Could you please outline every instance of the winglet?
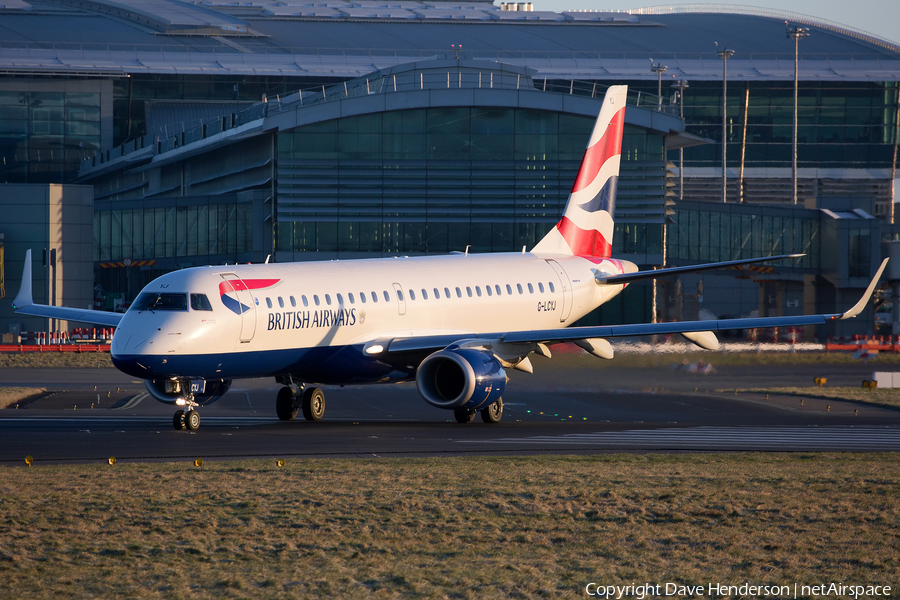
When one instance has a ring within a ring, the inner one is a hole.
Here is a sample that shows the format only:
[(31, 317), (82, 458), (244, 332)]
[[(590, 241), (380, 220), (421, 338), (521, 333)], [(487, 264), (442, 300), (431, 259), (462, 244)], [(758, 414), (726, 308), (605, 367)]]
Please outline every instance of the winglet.
[(860, 314), (865, 307), (872, 295), (876, 286), (877, 285), (889, 259), (885, 258), (870, 283), (862, 297), (855, 306), (838, 317), (836, 318), (840, 320), (853, 318)]
[(31, 249), (27, 249), (25, 257), (22, 279), (19, 291), (13, 302), (13, 309), (20, 309), (34, 304), (32, 290), (32, 266)]

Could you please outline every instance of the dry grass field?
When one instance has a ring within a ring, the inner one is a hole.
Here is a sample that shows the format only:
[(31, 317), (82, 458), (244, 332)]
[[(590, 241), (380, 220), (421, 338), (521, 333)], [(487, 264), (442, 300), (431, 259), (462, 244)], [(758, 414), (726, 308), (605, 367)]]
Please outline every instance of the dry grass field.
[(900, 457), (892, 454), (711, 455), (331, 460), (296, 460), (278, 468), (274, 460), (204, 464), (160, 464), (5, 467), (0, 474), (0, 598), (153, 598), (583, 598), (586, 583), (774, 584), (821, 583), (900, 585)]

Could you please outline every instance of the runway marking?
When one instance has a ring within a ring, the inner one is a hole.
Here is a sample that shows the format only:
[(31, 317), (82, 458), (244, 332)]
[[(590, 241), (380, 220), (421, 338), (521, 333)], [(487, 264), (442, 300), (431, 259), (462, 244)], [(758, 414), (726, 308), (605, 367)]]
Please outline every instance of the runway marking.
[(589, 446), (626, 449), (635, 448), (669, 450), (737, 450), (742, 449), (804, 451), (818, 451), (839, 448), (845, 450), (900, 451), (900, 429), (894, 428), (858, 427), (815, 427), (793, 428), (757, 427), (696, 427), (692, 428), (672, 428), (542, 436), (477, 440), (456, 440), (461, 443), (498, 444), (523, 444), (541, 446)]
[(121, 407), (110, 409), (113, 410), (121, 410), (130, 409), (136, 407), (142, 400), (146, 399), (149, 395), (148, 393), (144, 393), (134, 397)]

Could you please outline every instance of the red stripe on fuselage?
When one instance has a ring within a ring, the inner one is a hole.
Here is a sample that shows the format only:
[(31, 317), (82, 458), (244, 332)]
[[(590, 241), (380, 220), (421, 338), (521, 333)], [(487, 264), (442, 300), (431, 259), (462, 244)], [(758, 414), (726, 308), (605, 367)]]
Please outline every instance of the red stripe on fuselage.
[(248, 291), (266, 288), (280, 282), (280, 279), (232, 279), (221, 282), (219, 285), (220, 296), (233, 291)]
[(603, 165), (609, 158), (621, 154), (622, 138), (624, 126), (624, 120), (625, 106), (614, 114), (605, 132), (597, 143), (586, 149), (580, 168), (571, 192), (574, 193), (588, 187), (596, 178)]
[(574, 255), (607, 258), (611, 257), (611, 245), (598, 230), (585, 230), (580, 228), (567, 218), (563, 217), (561, 221), (557, 224), (557, 228), (572, 251)]

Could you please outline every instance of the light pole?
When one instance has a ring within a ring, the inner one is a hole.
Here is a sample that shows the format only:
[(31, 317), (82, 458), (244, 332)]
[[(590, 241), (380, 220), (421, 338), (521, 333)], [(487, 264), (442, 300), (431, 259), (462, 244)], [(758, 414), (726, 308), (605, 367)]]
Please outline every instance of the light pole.
[(727, 60), (734, 54), (734, 50), (726, 49), (719, 50), (716, 42), (717, 54), (723, 61), (723, 76), (722, 125), (722, 189), (721, 194), (723, 204), (727, 201), (726, 191), (727, 177), (726, 173), (727, 127)]
[[(684, 120), (684, 90), (689, 87), (687, 80), (677, 80), (670, 86), (676, 90), (679, 107), (679, 115), (682, 120)], [(679, 200), (683, 200), (683, 146), (679, 150)]]
[(651, 71), (657, 74), (658, 78), (658, 109), (660, 112), (662, 107), (661, 84), (661, 77), (663, 73), (667, 71), (667, 66), (663, 66), (658, 61), (654, 66), (652, 63), (652, 57), (651, 60)]
[(795, 47), (794, 60), (793, 110), (792, 154), (792, 203), (796, 205), (798, 200), (797, 193), (797, 143), (798, 121), (798, 68), (799, 60), (798, 51), (800, 38), (809, 36), (809, 29), (800, 27), (789, 27), (786, 20), (786, 37), (793, 38)]

